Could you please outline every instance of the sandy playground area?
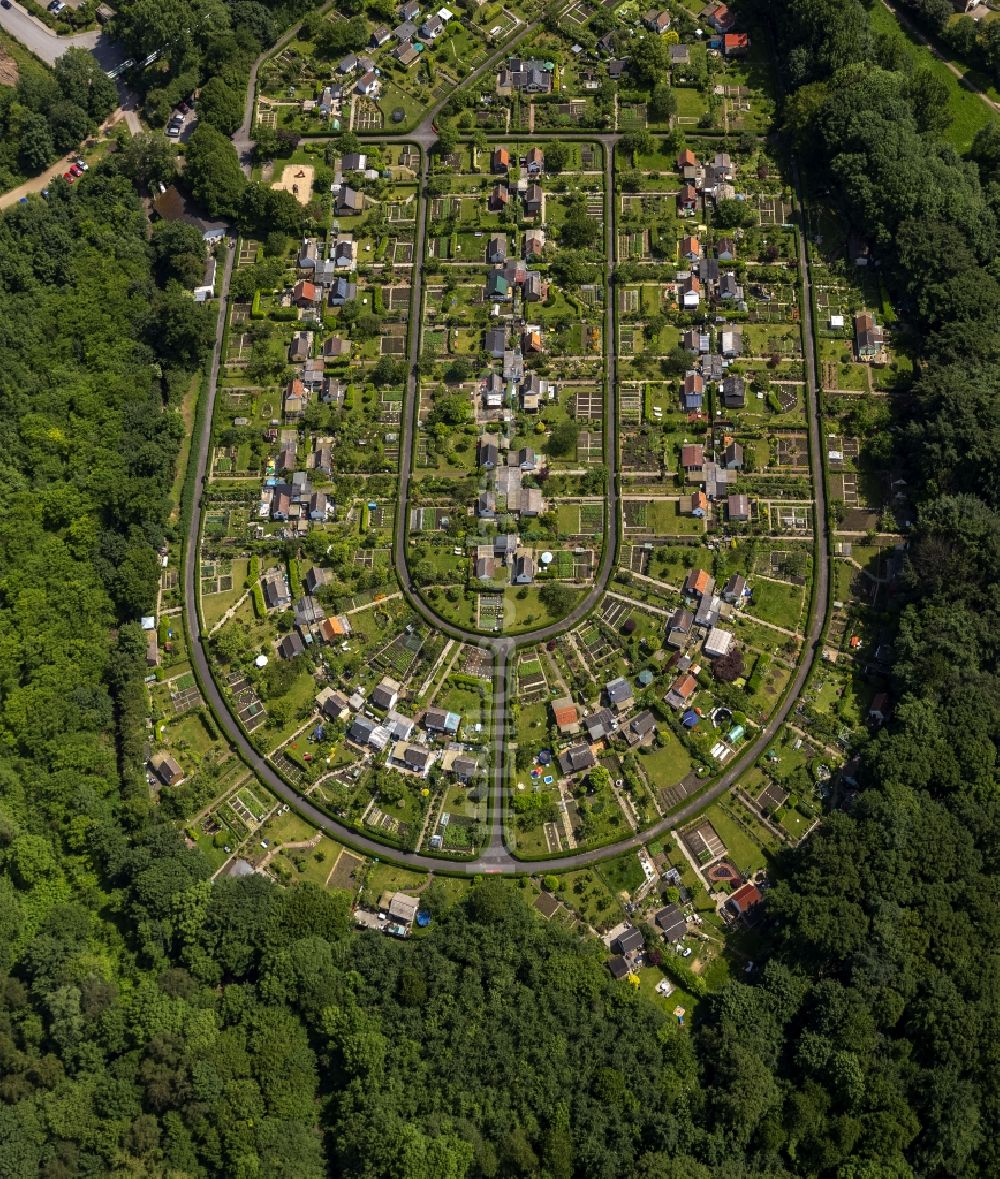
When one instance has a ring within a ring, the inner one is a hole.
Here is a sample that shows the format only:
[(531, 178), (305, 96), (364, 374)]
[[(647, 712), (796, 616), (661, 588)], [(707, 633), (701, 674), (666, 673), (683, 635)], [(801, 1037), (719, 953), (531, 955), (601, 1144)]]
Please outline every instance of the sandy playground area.
[(273, 184), (274, 188), (289, 192), (296, 196), (299, 201), (303, 206), (308, 204), (312, 194), (315, 169), (313, 165), (305, 164), (286, 165), (283, 169), (280, 181)]

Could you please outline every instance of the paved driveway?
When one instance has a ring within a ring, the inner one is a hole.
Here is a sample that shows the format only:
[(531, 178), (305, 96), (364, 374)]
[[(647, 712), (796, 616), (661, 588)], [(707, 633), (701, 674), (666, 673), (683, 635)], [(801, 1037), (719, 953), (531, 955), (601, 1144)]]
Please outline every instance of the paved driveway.
[(0, 8), (0, 25), (13, 37), (25, 46), (50, 67), (69, 47), (78, 47), (93, 51), (99, 62), (108, 71), (124, 59), (124, 51), (111, 43), (107, 36), (100, 30), (60, 37), (41, 21), (30, 15), (15, 2), (10, 9)]

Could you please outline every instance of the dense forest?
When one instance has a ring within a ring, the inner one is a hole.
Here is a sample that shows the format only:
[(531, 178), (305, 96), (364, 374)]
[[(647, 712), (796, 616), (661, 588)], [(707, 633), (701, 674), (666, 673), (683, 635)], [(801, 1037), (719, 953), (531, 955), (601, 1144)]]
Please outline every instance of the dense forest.
[(319, 5), (312, 0), (126, 0), (114, 6), (117, 14), (109, 26), (109, 34), (126, 48), (134, 61), (143, 62), (152, 54), (157, 58), (150, 66), (129, 72), (129, 80), (144, 96), (144, 115), (155, 128), (166, 123), (172, 108), (203, 86), (199, 101), (199, 117), (228, 135), (235, 131), (242, 119), (245, 89), (252, 61), (265, 49), (272, 45), (287, 26)]
[(1000, 132), (992, 127), (979, 135), (967, 161), (939, 140), (942, 103), (932, 76), (900, 65), (890, 42), (870, 32), (865, 8), (855, 0), (769, 1), (758, 6), (761, 19), (770, 22), (791, 92), (784, 107), (788, 133), (809, 165), (813, 189), (873, 240), (883, 277), (912, 332), (920, 364), (912, 391), (899, 402), (890, 435), (878, 442), (908, 478), (920, 501), (919, 521), (910, 542), (908, 584), (895, 643), (895, 718), (863, 752), (860, 794), (850, 813), (832, 815), (806, 847), (780, 861), (769, 903), (776, 952), (760, 986), (734, 985), (719, 998), (700, 1038), (700, 1057), (713, 1082), (710, 1103), (716, 1125), (755, 1167), (840, 1176), (985, 1175), (1000, 1173), (997, 1032), (1000, 1022), (998, 873), (1000, 849), (996, 754), (1000, 714), (998, 585), (1000, 581), (1000, 488), (991, 456), (1000, 442), (1000, 286), (996, 264), (1000, 207)]
[(69, 49), (51, 71), (25, 53), (20, 64), (17, 86), (0, 86), (0, 191), (14, 187), (23, 177), (37, 175), (61, 156), (76, 149), (111, 113), (117, 105), (115, 84), (106, 77), (91, 52), (81, 49)]
[(149, 233), (131, 182), (144, 161), (122, 152), (74, 186), (11, 210), (0, 222), (0, 436), (7, 490), (0, 526), (0, 1179), (117, 1175), (346, 1177), (641, 1177), (667, 1179), (808, 1176), (867, 1179), (998, 1174), (1000, 1016), (997, 783), (1000, 490), (994, 458), (1000, 438), (1000, 275), (997, 271), (1000, 132), (983, 132), (966, 161), (938, 140), (940, 104), (927, 77), (900, 67), (855, 0), (759, 0), (786, 66), (785, 139), (805, 147), (813, 189), (873, 238), (883, 275), (921, 348), (918, 376), (881, 445), (894, 450), (921, 502), (896, 640), (894, 720), (864, 749), (858, 795), (849, 811), (831, 815), (807, 845), (777, 861), (768, 902), (771, 956), (755, 976), (704, 1002), (692, 1036), (605, 973), (592, 947), (537, 919), (515, 883), (480, 881), (460, 903), (433, 885), (423, 898), (435, 917), (427, 936), (404, 943), (352, 931), (345, 900), (308, 887), (282, 891), (257, 878), (210, 883), (208, 866), (150, 806), (141, 765), (146, 709), (138, 617), (152, 602), (181, 425), (176, 406), (210, 340), (210, 314), (182, 293), (201, 258), (187, 233)]
[[(140, 64), (153, 54), (154, 62), (128, 70), (126, 81), (143, 98), (143, 116), (155, 129), (165, 125), (173, 107), (200, 89), (198, 106), (200, 122), (229, 136), (238, 128), (243, 115), (245, 89), (252, 62), (287, 26), (319, 5), (310, 0), (234, 0), (224, 3), (201, 0), (123, 0), (107, 32)], [(11, 189), (25, 177), (36, 176), (61, 156), (76, 150), (119, 105), (116, 87), (89, 51), (74, 47), (61, 56), (51, 71), (28, 53), (20, 54), (17, 86), (0, 87), (0, 191)]]

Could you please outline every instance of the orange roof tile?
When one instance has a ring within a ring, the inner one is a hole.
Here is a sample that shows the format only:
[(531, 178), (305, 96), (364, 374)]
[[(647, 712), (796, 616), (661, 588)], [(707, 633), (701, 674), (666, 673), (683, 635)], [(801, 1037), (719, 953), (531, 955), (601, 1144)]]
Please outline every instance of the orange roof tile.
[(692, 582), (692, 589), (700, 593), (704, 593), (708, 587), (710, 579), (709, 573), (705, 570), (699, 569), (695, 577)]
[(578, 723), (579, 718), (576, 704), (568, 704), (557, 708), (553, 706), (553, 712), (556, 725), (562, 727)]
[(746, 883), (730, 896), (730, 903), (736, 906), (741, 913), (746, 912), (762, 901), (763, 897), (757, 886), (752, 883)]

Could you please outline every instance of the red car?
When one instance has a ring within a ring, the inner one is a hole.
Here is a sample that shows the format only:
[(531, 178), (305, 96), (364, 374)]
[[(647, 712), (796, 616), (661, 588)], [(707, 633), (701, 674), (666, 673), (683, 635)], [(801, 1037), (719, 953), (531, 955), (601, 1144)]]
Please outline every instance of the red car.
[(74, 183), (76, 177), (69, 171), (68, 171), (63, 174), (63, 179), (69, 184)]
[(68, 170), (74, 177), (78, 177), (82, 175), (83, 171), (77, 163), (73, 163)]

